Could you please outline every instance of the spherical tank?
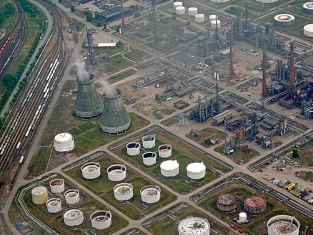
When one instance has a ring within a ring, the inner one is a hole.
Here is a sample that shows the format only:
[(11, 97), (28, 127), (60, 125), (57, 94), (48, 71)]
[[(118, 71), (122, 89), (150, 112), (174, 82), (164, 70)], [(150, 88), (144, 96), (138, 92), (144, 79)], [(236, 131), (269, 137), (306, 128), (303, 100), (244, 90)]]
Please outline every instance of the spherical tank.
[(297, 235), (299, 234), (300, 224), (298, 220), (293, 216), (287, 215), (278, 215), (273, 217), (267, 222), (268, 234), (269, 235)]
[(60, 152), (66, 152), (70, 151), (74, 149), (74, 139), (72, 135), (68, 133), (63, 133), (56, 135), (54, 139), (54, 147), (55, 151)]
[(142, 139), (142, 143), (144, 148), (149, 149), (154, 147), (155, 145), (155, 135), (146, 135), (148, 136), (143, 136)]
[(81, 168), (81, 170), (83, 178), (88, 179), (94, 179), (98, 178), (101, 174), (101, 168), (99, 163), (93, 162), (87, 162), (89, 163), (85, 163)]
[(266, 207), (266, 200), (261, 197), (255, 196), (253, 196), (246, 199), (245, 198), (244, 205), (244, 209), (248, 212), (252, 214), (259, 214), (265, 211)]
[(295, 17), (293, 15), (289, 14), (279, 14), (274, 17), (274, 24), (278, 26), (281, 26), (286, 27), (290, 26), (294, 23), (295, 19)]
[(127, 153), (127, 154), (131, 156), (135, 156), (139, 154), (140, 152), (140, 143), (136, 142), (131, 142), (126, 145)]
[(65, 186), (64, 181), (63, 179), (54, 179), (50, 181), (50, 188), (52, 193), (61, 193), (65, 190)]
[(77, 226), (83, 223), (84, 219), (83, 212), (81, 210), (77, 209), (69, 209), (71, 210), (67, 210), (63, 215), (63, 217), (65, 225), (73, 227), (73, 226)]
[(247, 221), (247, 214), (245, 212), (241, 212), (240, 214), (239, 212), (239, 220), (242, 224), (243, 223)]
[(125, 179), (126, 177), (126, 170), (127, 170), (125, 165), (117, 164), (115, 164), (108, 167), (107, 170), (108, 179), (112, 181), (121, 181)]
[(303, 8), (302, 8), (304, 12), (309, 14), (313, 14), (313, 2), (308, 2), (303, 4)]
[(92, 214), (91, 214), (90, 218), (92, 226), (92, 227), (98, 230), (102, 230), (107, 228), (111, 226), (112, 222), (112, 215), (110, 211), (106, 211), (102, 210), (101, 211), (97, 211)]
[(313, 24), (308, 24), (304, 26), (304, 35), (308, 36), (309, 37), (313, 37)]
[(175, 10), (178, 6), (179, 7), (183, 6), (182, 2), (173, 2), (173, 7)]
[(202, 218), (198, 217), (193, 217), (191, 216), (179, 222), (178, 229), (179, 235), (210, 235), (210, 224), (207, 219)]
[(49, 213), (56, 213), (60, 211), (61, 211), (61, 199), (59, 198), (52, 198), (50, 199), (46, 202), (47, 210)]
[(212, 20), (211, 23), (211, 28), (214, 29), (217, 27), (217, 28), (221, 28), (221, 21), (219, 20)]
[(222, 211), (228, 212), (233, 210), (236, 209), (237, 205), (237, 202), (235, 197), (231, 194), (226, 194), (219, 196), (217, 200), (217, 208)]
[(176, 8), (176, 13), (177, 15), (181, 15), (185, 14), (185, 7), (181, 6), (177, 7)]
[(206, 171), (206, 167), (203, 162), (198, 163), (196, 162), (194, 163), (192, 163), (188, 164), (186, 168), (187, 172), (187, 176), (192, 179), (201, 179), (205, 177)]
[(196, 14), (195, 17), (195, 22), (199, 23), (203, 23), (205, 21), (205, 17), (204, 14)]
[(123, 201), (130, 200), (133, 196), (133, 188), (132, 184), (126, 183), (121, 183), (117, 185), (116, 185), (113, 189), (115, 199), (119, 201)]
[(152, 152), (147, 152), (143, 154), (142, 155), (143, 163), (147, 166), (151, 166), (155, 164), (156, 164), (156, 153)]
[(198, 14), (198, 9), (195, 7), (192, 7), (188, 8), (188, 15), (193, 16), (197, 14)]
[(79, 202), (79, 191), (76, 189), (71, 189), (67, 190), (64, 194), (65, 200), (67, 204), (75, 204)]
[(177, 160), (166, 160), (168, 161), (164, 161), (160, 164), (161, 174), (166, 177), (173, 177), (179, 174), (179, 162), (178, 164)]
[(143, 187), (140, 191), (141, 196), (141, 200), (146, 203), (150, 204), (158, 202), (160, 200), (160, 196), (161, 190), (159, 186), (150, 185), (148, 186)]
[(46, 187), (42, 186), (38, 186), (38, 187), (33, 188), (31, 192), (32, 198), (33, 203), (39, 205), (45, 204), (48, 198), (48, 191)]
[(172, 146), (167, 144), (162, 144), (164, 145), (160, 145), (158, 148), (158, 152), (160, 157), (163, 158), (168, 158), (172, 156)]

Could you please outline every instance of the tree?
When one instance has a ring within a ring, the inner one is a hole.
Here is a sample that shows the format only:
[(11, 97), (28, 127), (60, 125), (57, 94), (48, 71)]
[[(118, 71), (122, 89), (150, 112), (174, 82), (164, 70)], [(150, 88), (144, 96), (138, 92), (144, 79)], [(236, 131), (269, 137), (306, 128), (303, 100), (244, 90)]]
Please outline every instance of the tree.
[(84, 15), (86, 16), (86, 21), (88, 22), (92, 22), (94, 19), (92, 13), (89, 11), (84, 11)]
[(75, 12), (75, 6), (73, 5), (71, 5), (71, 12)]
[(62, 3), (62, 0), (58, 0), (59, 3)]
[(123, 43), (119, 40), (117, 44), (116, 43), (116, 47), (123, 47)]
[(300, 156), (299, 153), (297, 149), (293, 149), (292, 157), (294, 158), (298, 158)]
[(207, 139), (203, 142), (208, 146), (211, 146), (212, 144), (211, 139)]
[(8, 17), (15, 13), (15, 9), (14, 5), (10, 2), (8, 2), (4, 5), (3, 12), (4, 16), (7, 17)]
[(5, 18), (3, 13), (1, 11), (0, 14), (0, 27), (3, 25), (4, 21)]

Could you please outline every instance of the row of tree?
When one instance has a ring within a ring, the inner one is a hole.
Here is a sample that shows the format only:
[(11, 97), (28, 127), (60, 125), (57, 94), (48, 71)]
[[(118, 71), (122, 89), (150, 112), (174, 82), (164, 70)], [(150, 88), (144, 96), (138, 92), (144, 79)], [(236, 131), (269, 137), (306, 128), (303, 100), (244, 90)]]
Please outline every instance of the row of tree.
[(15, 14), (16, 11), (14, 5), (10, 2), (6, 2), (8, 3), (4, 4), (2, 11), (0, 11), (0, 27), (2, 27), (5, 21), (5, 18), (8, 18), (14, 14)]

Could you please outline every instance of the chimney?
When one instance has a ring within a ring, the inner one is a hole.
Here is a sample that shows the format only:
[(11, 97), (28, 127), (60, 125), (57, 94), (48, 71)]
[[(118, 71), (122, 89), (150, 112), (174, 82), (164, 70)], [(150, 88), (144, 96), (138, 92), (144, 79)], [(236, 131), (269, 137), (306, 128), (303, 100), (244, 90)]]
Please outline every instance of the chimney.
[(289, 94), (291, 93), (293, 88), (295, 84), (295, 79), (294, 62), (294, 43), (292, 42), (290, 42), (290, 64), (289, 69), (290, 69), (289, 73), (290, 75), (289, 90)]
[(232, 28), (230, 31), (230, 36), (229, 34), (230, 40), (230, 75), (231, 77), (235, 76), (235, 74), (233, 66), (233, 57), (232, 42)]
[(103, 104), (94, 84), (94, 75), (90, 73), (89, 79), (86, 81), (81, 81), (77, 76), (77, 81), (78, 87), (75, 105), (74, 108), (74, 113), (77, 118), (80, 119), (86, 120), (87, 119), (93, 119), (98, 117), (101, 115), (103, 108)]
[(262, 96), (265, 97), (267, 96), (266, 78), (267, 77), (266, 74), (266, 63), (267, 59), (265, 51), (263, 51), (263, 64), (262, 68), (263, 72), (262, 89)]
[(155, 3), (156, 5), (155, 0), (152, 0), (153, 14), (153, 19), (154, 35), (154, 42), (157, 43), (157, 31), (156, 18)]
[(100, 119), (100, 127), (104, 133), (111, 135), (119, 135), (127, 132), (130, 128), (131, 120), (129, 115), (127, 112), (125, 107), (122, 102), (120, 89), (119, 91), (118, 88), (115, 95), (110, 95), (112, 96), (105, 95), (104, 100), (103, 112)]
[(125, 29), (124, 12), (123, 5), (123, 0), (120, 0), (121, 11), (122, 21), (122, 27), (121, 25), (122, 29)]

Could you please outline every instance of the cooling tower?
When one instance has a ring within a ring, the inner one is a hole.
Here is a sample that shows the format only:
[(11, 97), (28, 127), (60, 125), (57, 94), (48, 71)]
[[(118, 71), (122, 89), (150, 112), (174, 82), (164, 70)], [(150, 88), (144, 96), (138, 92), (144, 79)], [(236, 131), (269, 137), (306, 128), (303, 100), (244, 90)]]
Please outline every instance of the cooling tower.
[(131, 120), (129, 115), (126, 111), (126, 109), (122, 103), (121, 94), (120, 90), (116, 90), (116, 94), (110, 96), (106, 95), (105, 94), (103, 111), (100, 120), (100, 127), (103, 132), (110, 135), (117, 135), (125, 133), (130, 129)]
[(94, 84), (94, 75), (90, 73), (89, 80), (87, 81), (81, 81), (77, 76), (77, 81), (78, 87), (75, 105), (74, 108), (74, 112), (75, 116), (79, 119), (91, 119), (99, 117), (101, 115), (103, 108), (103, 104)]

